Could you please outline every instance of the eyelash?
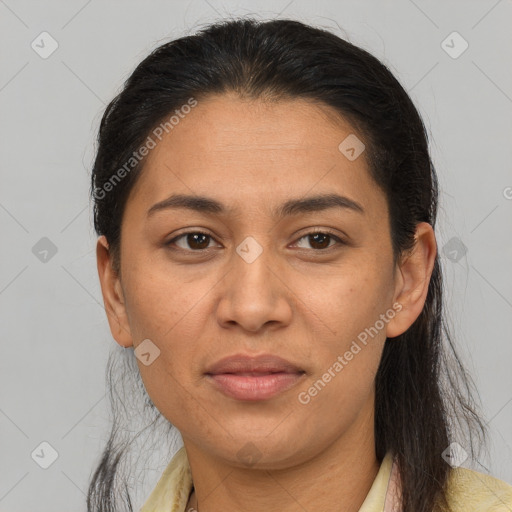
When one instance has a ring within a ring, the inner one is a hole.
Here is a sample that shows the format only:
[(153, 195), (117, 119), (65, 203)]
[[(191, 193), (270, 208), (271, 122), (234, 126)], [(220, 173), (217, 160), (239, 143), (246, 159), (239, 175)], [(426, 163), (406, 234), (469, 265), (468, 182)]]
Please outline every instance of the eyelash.
[[(317, 229), (309, 232), (297, 239), (297, 242), (312, 235), (319, 234), (323, 234), (328, 236), (336, 241), (340, 245), (347, 245), (347, 243), (341, 238), (330, 231), (325, 229)], [(182, 233), (165, 243), (166, 246), (170, 246), (178, 240), (191, 234), (198, 234), (207, 236), (211, 239), (216, 240), (213, 236), (206, 232), (193, 230)], [(174, 250), (181, 250), (186, 252), (197, 253), (201, 253), (206, 251), (211, 248), (199, 249), (184, 249), (179, 247), (177, 248), (171, 248)], [(336, 246), (335, 244), (322, 249), (311, 249), (312, 251), (317, 252), (321, 252), (326, 251)]]

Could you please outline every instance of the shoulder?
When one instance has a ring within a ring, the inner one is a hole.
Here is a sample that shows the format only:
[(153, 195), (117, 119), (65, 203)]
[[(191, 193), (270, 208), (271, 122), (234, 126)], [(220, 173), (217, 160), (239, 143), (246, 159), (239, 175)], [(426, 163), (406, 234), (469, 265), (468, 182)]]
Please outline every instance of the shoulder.
[(448, 501), (454, 512), (508, 512), (512, 511), (512, 486), (509, 484), (495, 477), (466, 468), (459, 467), (452, 470), (447, 485), (447, 495)]

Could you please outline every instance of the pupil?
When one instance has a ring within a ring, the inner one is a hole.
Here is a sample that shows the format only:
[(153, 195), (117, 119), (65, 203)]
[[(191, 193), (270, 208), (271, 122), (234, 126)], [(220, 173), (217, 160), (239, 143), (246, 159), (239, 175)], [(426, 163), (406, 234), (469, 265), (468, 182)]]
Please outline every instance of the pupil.
[[(321, 249), (322, 248), (328, 247), (329, 235), (324, 234), (320, 233), (315, 233), (317, 234), (310, 235), (310, 243), (314, 248), (314, 244), (317, 243), (319, 238), (322, 239), (324, 243), (320, 242)], [(311, 241), (313, 238), (314, 242), (312, 243)]]
[[(201, 249), (206, 248), (208, 245), (208, 235), (200, 233), (196, 233), (194, 234), (189, 234), (187, 238), (188, 238), (188, 242), (190, 247), (192, 248), (196, 248)], [(201, 238), (203, 239), (203, 243), (197, 241)], [(197, 245), (198, 245), (200, 246), (198, 248)], [(195, 247), (194, 245), (195, 243), (196, 245)]]

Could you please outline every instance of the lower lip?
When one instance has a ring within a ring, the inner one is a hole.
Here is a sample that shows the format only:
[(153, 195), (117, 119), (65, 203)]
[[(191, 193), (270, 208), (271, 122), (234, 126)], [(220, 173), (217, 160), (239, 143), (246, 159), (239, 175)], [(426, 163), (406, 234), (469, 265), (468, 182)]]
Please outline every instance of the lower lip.
[(255, 374), (251, 376), (234, 374), (222, 374), (208, 375), (209, 378), (218, 389), (227, 396), (240, 400), (245, 400), (252, 401), (268, 399), (294, 386), (302, 377), (303, 373), (283, 373), (262, 374), (260, 375)]

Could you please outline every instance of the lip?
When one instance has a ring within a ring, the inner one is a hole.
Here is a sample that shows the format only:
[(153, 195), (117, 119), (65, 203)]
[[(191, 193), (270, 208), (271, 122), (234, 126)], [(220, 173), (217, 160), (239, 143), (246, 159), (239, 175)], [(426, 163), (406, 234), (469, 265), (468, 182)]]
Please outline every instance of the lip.
[(303, 370), (290, 362), (280, 357), (269, 354), (264, 354), (256, 356), (252, 356), (245, 354), (236, 354), (221, 359), (208, 368), (205, 373), (210, 374), (241, 373), (250, 373), (254, 372), (261, 373), (275, 373), (279, 372), (288, 373), (293, 373), (302, 372)]
[(293, 387), (301, 380), (305, 372), (294, 364), (280, 357), (268, 354), (260, 355), (255, 357), (243, 354), (237, 354), (220, 360), (207, 369), (205, 373), (209, 381), (221, 392), (227, 396), (240, 400), (256, 401), (268, 399)]

